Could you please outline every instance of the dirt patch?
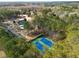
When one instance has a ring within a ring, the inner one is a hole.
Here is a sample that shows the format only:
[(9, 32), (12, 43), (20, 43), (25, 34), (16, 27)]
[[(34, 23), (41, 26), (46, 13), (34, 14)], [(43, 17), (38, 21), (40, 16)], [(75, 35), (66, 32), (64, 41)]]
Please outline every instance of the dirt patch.
[(0, 58), (6, 58), (6, 54), (5, 53), (3, 50), (0, 50)]

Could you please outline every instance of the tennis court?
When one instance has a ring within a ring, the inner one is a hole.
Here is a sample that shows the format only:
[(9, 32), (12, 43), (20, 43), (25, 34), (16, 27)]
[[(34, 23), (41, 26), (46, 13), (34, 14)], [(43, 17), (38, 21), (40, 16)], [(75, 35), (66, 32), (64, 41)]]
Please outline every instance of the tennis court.
[(49, 47), (52, 47), (53, 43), (54, 42), (52, 42), (46, 38), (44, 37), (39, 41), (41, 41), (46, 45)]
[(39, 42), (37, 42), (35, 43), (37, 48), (42, 51), (44, 51), (43, 45)]
[[(33, 41), (33, 45), (35, 45), (36, 49), (37, 49), (42, 52), (46, 52), (45, 51), (47, 47), (48, 49), (52, 47), (53, 47), (54, 43), (51, 39), (49, 39), (44, 36), (41, 36), (37, 38)], [(46, 48), (45, 49), (45, 47), (46, 47)]]

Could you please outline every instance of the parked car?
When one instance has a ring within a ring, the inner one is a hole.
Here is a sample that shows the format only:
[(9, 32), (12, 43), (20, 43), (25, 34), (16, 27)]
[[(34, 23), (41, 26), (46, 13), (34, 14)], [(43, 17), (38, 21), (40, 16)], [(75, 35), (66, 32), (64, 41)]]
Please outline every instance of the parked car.
[(24, 29), (24, 24), (25, 20), (22, 18), (18, 20), (20, 21), (18, 22), (20, 29)]

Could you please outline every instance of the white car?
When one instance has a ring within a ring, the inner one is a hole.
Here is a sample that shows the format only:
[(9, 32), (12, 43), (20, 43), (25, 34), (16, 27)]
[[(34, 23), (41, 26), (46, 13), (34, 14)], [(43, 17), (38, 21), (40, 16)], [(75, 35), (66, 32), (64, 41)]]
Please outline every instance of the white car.
[(19, 19), (19, 22), (18, 22), (20, 29), (24, 30), (22, 29), (24, 29), (24, 24), (23, 23), (24, 19), (23, 18)]
[(24, 25), (19, 25), (20, 29), (24, 29)]

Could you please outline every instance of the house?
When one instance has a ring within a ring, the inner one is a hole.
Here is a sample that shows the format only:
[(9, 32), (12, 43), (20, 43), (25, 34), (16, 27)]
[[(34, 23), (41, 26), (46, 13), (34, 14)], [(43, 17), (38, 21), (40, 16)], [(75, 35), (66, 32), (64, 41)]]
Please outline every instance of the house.
[(32, 20), (32, 17), (30, 17), (27, 15), (18, 15), (19, 17), (24, 18), (29, 22), (33, 21)]

